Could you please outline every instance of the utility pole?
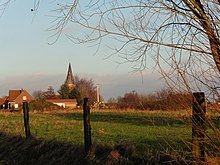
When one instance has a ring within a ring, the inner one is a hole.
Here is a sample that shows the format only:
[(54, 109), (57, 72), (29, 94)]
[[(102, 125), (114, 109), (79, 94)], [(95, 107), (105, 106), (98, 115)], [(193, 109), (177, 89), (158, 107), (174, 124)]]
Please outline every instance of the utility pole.
[(99, 84), (98, 83), (97, 85), (97, 89), (96, 87), (97, 95), (97, 101), (99, 104), (100, 100), (99, 96), (100, 90)]

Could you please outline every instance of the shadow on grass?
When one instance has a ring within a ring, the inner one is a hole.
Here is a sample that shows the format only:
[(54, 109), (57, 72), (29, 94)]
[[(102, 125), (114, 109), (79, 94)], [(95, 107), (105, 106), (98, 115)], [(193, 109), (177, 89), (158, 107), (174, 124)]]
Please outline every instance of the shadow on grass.
[(66, 143), (53, 140), (45, 140), (33, 138), (28, 140), (21, 136), (10, 135), (0, 131), (0, 164), (3, 165), (21, 165), (19, 164), (26, 165), (61, 165), (68, 164), (75, 165), (109, 164), (109, 165), (114, 164), (131, 164), (163, 164), (163, 161), (166, 165), (165, 161), (170, 162), (167, 164), (186, 164), (181, 159), (177, 159), (169, 155), (161, 154), (154, 155), (150, 152), (146, 153), (146, 151), (143, 156), (138, 155), (135, 148), (132, 144), (126, 145), (118, 145), (112, 148), (112, 147), (101, 145), (93, 145), (90, 155), (86, 156), (83, 149), (83, 146), (77, 145), (72, 144), (67, 142)]
[(40, 140), (34, 138), (30, 140), (26, 140), (24, 137), (11, 135), (1, 132), (0, 133), (0, 164), (24, 164), (22, 165), (29, 164), (64, 164), (85, 164), (88, 162), (85, 158), (82, 146), (74, 145), (66, 143), (60, 143), (56, 141), (52, 141)]
[[(176, 118), (172, 116), (153, 116), (141, 115), (125, 113), (103, 112), (93, 112), (95, 113), (91, 113), (91, 121), (94, 122), (99, 122), (118, 123), (122, 123), (135, 125), (154, 126), (173, 126), (175, 127), (182, 126), (185, 124), (190, 122), (190, 118), (180, 119), (181, 118)], [(68, 119), (81, 120), (83, 120), (83, 114), (81, 113), (76, 112), (72, 113), (59, 113), (53, 114), (60, 117), (64, 117)]]

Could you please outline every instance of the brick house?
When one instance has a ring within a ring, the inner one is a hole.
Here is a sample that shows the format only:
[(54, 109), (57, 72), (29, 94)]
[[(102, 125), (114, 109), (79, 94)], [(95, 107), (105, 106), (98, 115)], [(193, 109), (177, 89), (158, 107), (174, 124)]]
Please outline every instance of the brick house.
[(10, 109), (17, 109), (21, 108), (23, 101), (24, 98), (27, 102), (30, 102), (35, 99), (25, 90), (23, 89), (20, 90), (9, 90), (8, 102), (9, 108)]
[(0, 98), (0, 109), (8, 109), (8, 96), (4, 96), (6, 97)]

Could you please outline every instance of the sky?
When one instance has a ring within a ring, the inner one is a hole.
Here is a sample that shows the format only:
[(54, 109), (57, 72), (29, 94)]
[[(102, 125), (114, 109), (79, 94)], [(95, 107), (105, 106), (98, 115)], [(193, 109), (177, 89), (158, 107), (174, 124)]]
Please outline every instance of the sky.
[[(100, 93), (104, 98), (106, 100), (113, 97), (123, 96), (126, 92), (130, 92), (134, 90), (142, 94), (148, 94), (156, 91), (162, 88), (164, 84), (160, 74), (150, 68), (146, 70), (141, 74), (138, 72), (131, 72), (133, 71), (130, 64), (122, 64), (118, 65), (119, 59), (115, 57), (106, 58), (106, 54), (108, 54), (108, 47), (101, 47), (97, 54), (96, 52), (96, 48), (87, 44), (78, 45), (71, 42), (63, 33), (55, 43), (51, 44), (55, 39), (52, 35), (55, 33), (49, 30), (52, 24), (53, 18), (51, 17), (54, 13), (51, 12), (54, 6), (50, 3), (42, 2), (36, 12), (31, 10), (34, 6), (34, 1), (11, 1), (11, 3), (0, 18), (0, 55), (1, 59), (0, 70), (0, 97), (7, 95), (9, 89), (26, 89), (31, 95), (34, 90), (47, 90), (48, 86), (52, 86), (56, 92), (65, 80), (69, 62), (72, 66), (73, 74), (83, 78), (93, 79), (94, 84), (100, 84)], [(68, 30), (73, 33), (79, 31), (79, 27), (71, 26)]]

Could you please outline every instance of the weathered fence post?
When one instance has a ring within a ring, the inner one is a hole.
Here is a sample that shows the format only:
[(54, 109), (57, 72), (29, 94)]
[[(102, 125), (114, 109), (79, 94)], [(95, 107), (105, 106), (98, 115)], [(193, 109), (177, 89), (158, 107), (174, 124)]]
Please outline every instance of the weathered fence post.
[(86, 154), (88, 154), (90, 152), (92, 143), (91, 136), (91, 132), (90, 117), (90, 107), (87, 105), (88, 101), (89, 98), (84, 98), (83, 109), (84, 126), (84, 145)]
[(24, 121), (25, 133), (26, 139), (30, 139), (31, 137), (30, 129), (29, 120), (29, 109), (27, 100), (26, 96), (23, 96), (23, 107)]
[(205, 100), (205, 96), (203, 92), (196, 92), (198, 93), (193, 93), (193, 100), (192, 107), (193, 105), (192, 116), (192, 153), (196, 163), (200, 163), (205, 161), (205, 145), (204, 147), (205, 141), (205, 121), (206, 109)]

